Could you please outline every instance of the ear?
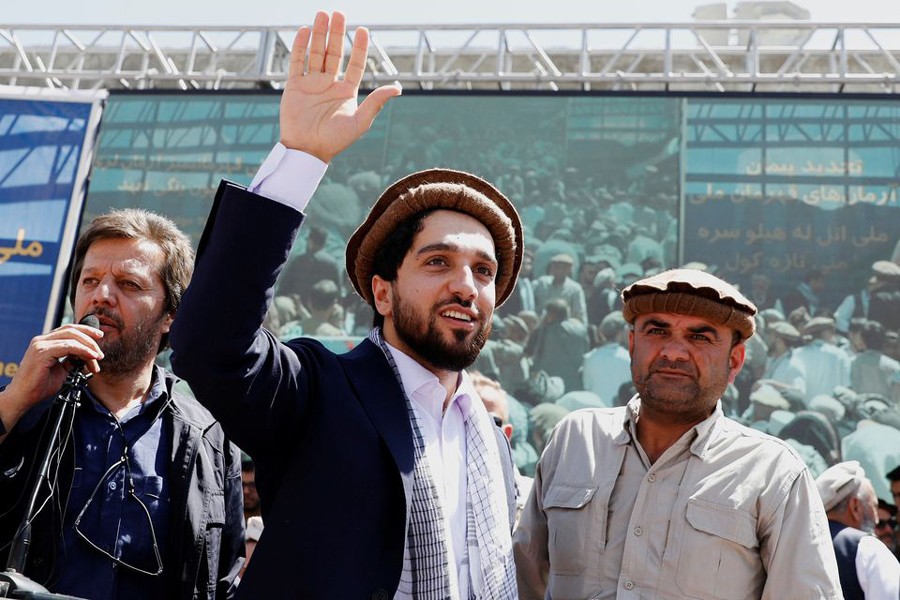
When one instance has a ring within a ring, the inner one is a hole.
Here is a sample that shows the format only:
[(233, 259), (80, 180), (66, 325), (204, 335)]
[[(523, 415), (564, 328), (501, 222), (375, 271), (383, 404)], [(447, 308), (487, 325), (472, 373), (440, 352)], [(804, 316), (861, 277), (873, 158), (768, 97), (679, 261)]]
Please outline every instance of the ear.
[(628, 328), (628, 348), (629, 354), (633, 359), (634, 347), (634, 339), (635, 333), (633, 328)]
[(171, 325), (174, 320), (175, 316), (175, 312), (169, 312), (163, 317), (161, 324), (161, 332), (163, 335), (169, 333)]
[(386, 317), (392, 314), (392, 283), (384, 279), (377, 275), (374, 275), (371, 282), (372, 291), (374, 300), (375, 308), (380, 315)]
[(729, 358), (729, 383), (733, 383), (737, 375), (740, 371), (744, 363), (746, 355), (746, 349), (745, 345), (742, 341), (731, 348)]

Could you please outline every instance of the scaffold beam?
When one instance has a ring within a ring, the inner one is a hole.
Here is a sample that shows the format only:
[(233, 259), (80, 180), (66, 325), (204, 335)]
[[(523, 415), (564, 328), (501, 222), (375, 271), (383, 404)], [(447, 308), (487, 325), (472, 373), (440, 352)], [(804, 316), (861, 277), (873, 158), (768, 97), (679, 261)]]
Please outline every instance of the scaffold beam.
[[(796, 21), (728, 21), (686, 23), (443, 25), (372, 25), (366, 88), (397, 81), (407, 87), (428, 90), (622, 90), (647, 91), (882, 93), (897, 93), (900, 76), (900, 24), (868, 23), (855, 24)], [(76, 89), (178, 89), (219, 90), (279, 88), (285, 78), (289, 51), (296, 28), (290, 27), (61, 26), (13, 25), (0, 28), (0, 84)]]

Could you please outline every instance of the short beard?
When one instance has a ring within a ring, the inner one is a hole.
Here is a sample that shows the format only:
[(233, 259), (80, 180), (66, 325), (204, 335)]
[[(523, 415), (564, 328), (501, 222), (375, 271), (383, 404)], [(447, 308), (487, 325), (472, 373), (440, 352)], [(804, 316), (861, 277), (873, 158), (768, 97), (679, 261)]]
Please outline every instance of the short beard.
[(433, 306), (427, 323), (415, 311), (415, 307), (406, 305), (396, 293), (392, 290), (393, 316), (393, 324), (398, 336), (427, 365), (439, 370), (458, 372), (468, 367), (475, 361), (488, 338), (491, 330), (491, 322), (483, 322), (467, 344), (467, 332), (458, 330), (454, 332), (456, 344), (446, 342), (437, 326), (437, 315), (440, 307), (450, 304), (457, 304), (467, 307), (472, 304), (458, 298), (440, 302)]
[(698, 375), (692, 368), (685, 366), (682, 370), (693, 376), (692, 381), (687, 382), (679, 395), (675, 395), (671, 389), (657, 390), (652, 378), (655, 370), (662, 368), (679, 368), (677, 363), (671, 363), (662, 359), (658, 359), (651, 364), (649, 370), (646, 374), (638, 374), (632, 362), (632, 374), (635, 387), (641, 399), (641, 404), (658, 413), (665, 414), (674, 421), (679, 422), (692, 423), (704, 419), (709, 416), (709, 410), (727, 389), (727, 373), (724, 379), (724, 384), (721, 388), (702, 390), (699, 382)]
[(98, 362), (104, 375), (119, 376), (132, 373), (145, 364), (149, 357), (155, 356), (160, 340), (158, 326), (165, 316), (164, 312), (156, 317), (150, 317), (138, 322), (129, 330), (125, 330), (124, 322), (118, 314), (103, 308), (98, 308), (93, 314), (105, 317), (114, 321), (119, 330), (119, 335), (117, 339), (111, 340), (101, 339), (99, 345), (104, 354), (104, 358)]

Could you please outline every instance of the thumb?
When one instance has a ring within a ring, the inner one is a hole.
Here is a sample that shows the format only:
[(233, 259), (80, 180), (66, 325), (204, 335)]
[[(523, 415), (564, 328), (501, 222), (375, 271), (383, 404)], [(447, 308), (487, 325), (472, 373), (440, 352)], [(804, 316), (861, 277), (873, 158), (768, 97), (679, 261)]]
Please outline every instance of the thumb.
[(382, 86), (369, 93), (365, 99), (359, 106), (357, 112), (358, 117), (363, 130), (369, 130), (377, 115), (389, 100), (402, 94), (402, 89), (399, 83), (390, 85)]

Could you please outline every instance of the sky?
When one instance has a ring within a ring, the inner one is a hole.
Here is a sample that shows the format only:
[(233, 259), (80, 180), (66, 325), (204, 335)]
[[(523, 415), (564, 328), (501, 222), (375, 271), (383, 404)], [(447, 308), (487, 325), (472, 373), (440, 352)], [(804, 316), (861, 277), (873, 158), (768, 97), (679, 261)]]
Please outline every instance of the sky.
[[(34, 2), (19, 0), (4, 0), (2, 28), (14, 24), (73, 25), (247, 25), (297, 26), (310, 22), (316, 10), (341, 10), (346, 14), (350, 25), (431, 24), (559, 23), (566, 24), (653, 22), (690, 23), (695, 6), (709, 4), (711, 0), (456, 0), (446, 2), (430, 2), (423, 0), (318, 0), (305, 2), (294, 0), (152, 0), (39, 0)], [(811, 20), (819, 22), (841, 22), (900, 23), (900, 3), (895, 0), (798, 0), (797, 3), (811, 12)], [(733, 11), (736, 0), (729, 0), (729, 12)]]

